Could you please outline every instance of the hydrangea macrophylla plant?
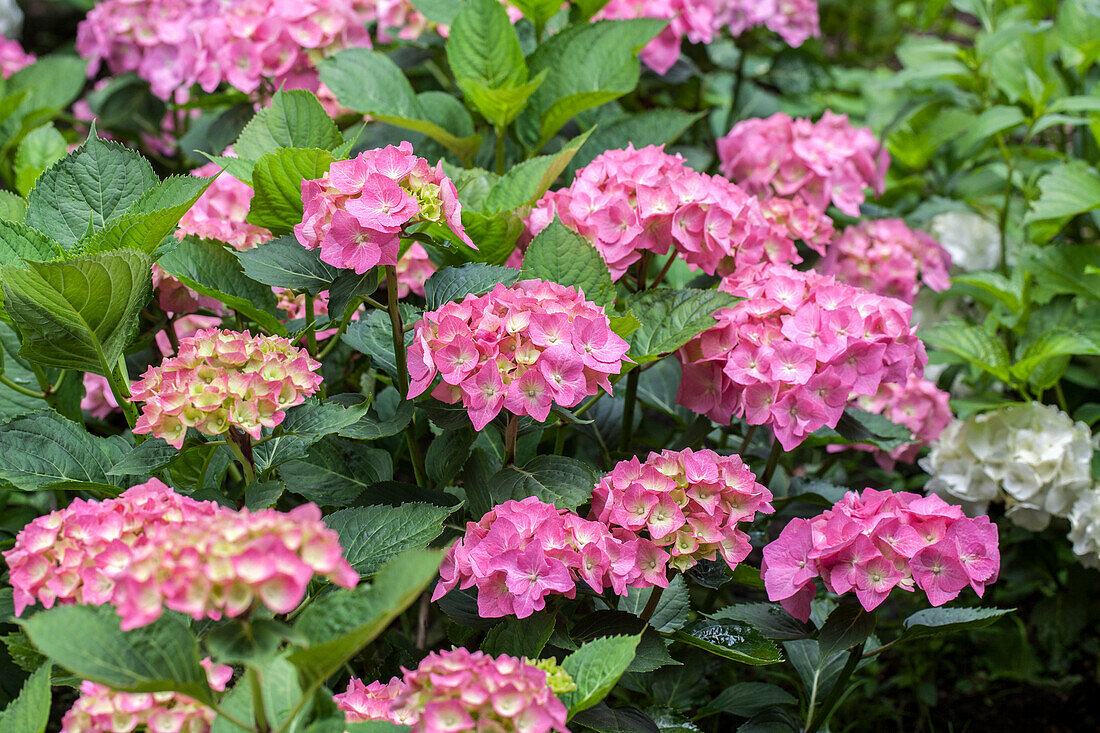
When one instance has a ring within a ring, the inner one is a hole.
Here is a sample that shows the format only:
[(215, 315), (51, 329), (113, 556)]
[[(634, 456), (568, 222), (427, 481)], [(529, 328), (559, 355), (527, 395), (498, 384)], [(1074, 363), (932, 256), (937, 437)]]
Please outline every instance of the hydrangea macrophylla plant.
[(932, 476), (925, 489), (962, 505), (970, 513), (984, 513), (991, 502), (1004, 501), (1007, 515), (1016, 524), (1033, 531), (1042, 531), (1053, 517), (1066, 517), (1081, 494), (1092, 486), (1091, 462), (1094, 444), (1090, 430), (1084, 422), (1075, 422), (1057, 407), (1034, 403), (1014, 404), (950, 423), (932, 445), (931, 454), (919, 463)]
[(336, 696), (338, 707), (346, 712), (349, 722), (385, 720), (412, 727), (413, 733), (440, 733), (469, 730), (526, 733), (566, 732), (567, 710), (550, 688), (545, 671), (521, 659), (506, 655), (494, 657), (483, 652), (457, 648), (449, 651), (432, 652), (413, 670), (403, 669), (403, 678), (393, 678), (386, 686), (376, 682), (368, 686), (353, 677), (346, 692)]
[(18, 41), (0, 37), (0, 78), (6, 79), (16, 72), (34, 63), (37, 59), (34, 55), (26, 52)]
[(527, 219), (528, 234), (536, 235), (558, 215), (564, 225), (588, 238), (606, 261), (614, 279), (620, 278), (646, 251), (662, 256), (672, 247), (692, 267), (710, 274), (743, 271), (762, 264), (796, 261), (797, 257), (792, 243), (770, 242), (773, 246), (766, 247), (771, 228), (755, 199), (720, 176), (710, 176), (692, 171), (680, 155), (664, 153), (662, 147), (652, 146), (636, 149), (629, 144), (626, 149), (606, 151), (577, 173), (571, 186), (545, 194)]
[(95, 74), (104, 62), (113, 74), (133, 72), (150, 83), (153, 93), (164, 99), (186, 100), (191, 87), (197, 83), (208, 94), (224, 82), (246, 93), (254, 92), (265, 78), (273, 81), (276, 87), (317, 89), (319, 83), (313, 64), (319, 58), (343, 47), (371, 45), (365, 24), (374, 14), (374, 0), (305, 0), (296, 3), (277, 0), (154, 0), (138, 3), (122, 0), (107, 0), (96, 5), (77, 28), (76, 50), (91, 61), (88, 73)]
[(882, 414), (893, 422), (908, 428), (912, 435), (913, 441), (897, 447), (888, 452), (873, 446), (827, 446), (830, 452), (851, 448), (871, 451), (878, 465), (887, 470), (893, 470), (897, 462), (910, 463), (915, 461), (920, 450), (937, 439), (954, 418), (949, 403), (950, 395), (925, 378), (911, 374), (906, 384), (883, 383), (875, 395), (858, 397), (856, 404), (862, 409), (873, 414)]
[(738, 122), (727, 135), (717, 142), (722, 173), (752, 193), (763, 198), (774, 196), (789, 197), (799, 196), (809, 205), (822, 212), (831, 203), (848, 216), (859, 217), (859, 208), (865, 199), (865, 189), (869, 188), (879, 195), (883, 190), (890, 156), (869, 129), (850, 125), (846, 115), (837, 115), (827, 111), (817, 123), (804, 118), (794, 119), (781, 112), (764, 119), (755, 118)]
[(714, 560), (719, 552), (731, 569), (747, 557), (751, 549), (748, 535), (737, 526), (739, 522), (753, 522), (757, 512), (771, 513), (772, 494), (756, 480), (739, 456), (722, 456), (711, 450), (653, 451), (643, 463), (637, 457), (621, 462), (596, 485), (592, 501), (592, 517), (617, 531), (621, 529), (648, 538), (671, 554), (669, 564), (684, 572), (702, 559)]
[(410, 399), (424, 392), (439, 373), (443, 379), (431, 394), (447, 403), (462, 402), (477, 430), (481, 430), (503, 409), (515, 415), (529, 415), (540, 422), (545, 421), (553, 405), (570, 408), (602, 387), (608, 394), (612, 391), (608, 376), (619, 373), (630, 344), (614, 333), (602, 307), (589, 302), (574, 288), (537, 280), (523, 280), (511, 286), (498, 285), (484, 296), (467, 295), (461, 302), (449, 302), (437, 310), (426, 313), (415, 326), (413, 345), (409, 347)]
[(867, 612), (881, 604), (895, 587), (908, 591), (920, 588), (934, 607), (952, 600), (968, 585), (980, 596), (998, 576), (1000, 561), (997, 526), (986, 517), (967, 518), (958, 506), (949, 505), (938, 497), (902, 492), (880, 491), (869, 488), (860, 493), (850, 491), (830, 509), (811, 519), (794, 518), (784, 528), (778, 538), (763, 548), (762, 574), (770, 601), (779, 601), (794, 616), (806, 622), (816, 590), (815, 578), (820, 577), (828, 590), (838, 594), (853, 592)]
[(902, 219), (864, 220), (845, 229), (829, 248), (826, 256), (817, 269), (842, 281), (882, 295), (898, 298), (913, 303), (922, 285), (940, 293), (950, 287), (949, 273), (951, 266), (951, 255), (934, 239), (924, 231), (910, 229)]
[(455, 588), (478, 587), (478, 613), (489, 618), (510, 615), (524, 618), (545, 607), (545, 598), (551, 594), (574, 598), (579, 580), (601, 593), (608, 586), (618, 595), (626, 594), (628, 588), (668, 587), (666, 564), (670, 555), (651, 541), (629, 531), (613, 531), (603, 522), (586, 520), (567, 510), (561, 510), (532, 496), (519, 501), (511, 500), (495, 507), (478, 522), (467, 523), (465, 536), (447, 552), (432, 600), (438, 600)]
[[(85, 680), (81, 684), (79, 698), (63, 717), (61, 733), (117, 733), (121, 731), (145, 730), (151, 733), (208, 733), (215, 719), (215, 710), (184, 695), (172, 692), (142, 693), (117, 692), (103, 685)], [(215, 665), (207, 657), (201, 663), (205, 669), (210, 687), (216, 691), (224, 691), (234, 671), (228, 665)]]
[(285, 338), (259, 336), (210, 327), (181, 340), (178, 354), (163, 361), (160, 366), (150, 367), (132, 387), (132, 401), (145, 403), (134, 430), (136, 434), (151, 433), (178, 448), (182, 447), (189, 426), (209, 435), (221, 435), (234, 426), (256, 439), (260, 439), (262, 427), (274, 428), (283, 421), (286, 409), (298, 405), (317, 390), (323, 378), (316, 373), (321, 364)]
[(432, 167), (425, 160), (414, 155), (411, 144), (403, 142), (399, 145), (367, 151), (350, 160), (333, 162), (328, 172), (319, 179), (302, 181), (303, 221), (293, 228), (298, 241), (309, 250), (320, 248), (321, 259), (331, 265), (363, 273), (379, 265), (392, 266), (397, 265), (401, 234), (407, 226), (422, 222), (441, 223), (470, 247), (474, 246), (461, 224), (461, 207), (453, 182), (443, 174), (440, 166)]
[(813, 431), (826, 425), (834, 428), (851, 396), (876, 394), (883, 383), (905, 383), (911, 374), (920, 375), (927, 360), (924, 347), (910, 326), (912, 307), (899, 300), (883, 297), (840, 282), (829, 276), (774, 266), (758, 281), (744, 285), (725, 278), (721, 288), (747, 299), (715, 314), (717, 325), (697, 336), (677, 353), (683, 367), (677, 402), (720, 423), (728, 424), (732, 416), (742, 417), (751, 425), (769, 424), (785, 450), (791, 450)]
[(237, 617), (259, 602), (276, 613), (288, 613), (298, 606), (313, 575), (323, 576), (342, 587), (355, 587), (359, 577), (343, 557), (336, 533), (326, 527), (315, 504), (303, 504), (289, 512), (236, 510), (182, 496), (157, 479), (151, 479), (103, 502), (76, 499), (66, 508), (35, 519), (18, 533), (14, 547), (2, 554), (11, 572), (16, 616), (38, 601), (48, 608), (56, 604), (115, 605), (124, 630), (144, 626), (156, 620), (166, 608), (200, 618)]

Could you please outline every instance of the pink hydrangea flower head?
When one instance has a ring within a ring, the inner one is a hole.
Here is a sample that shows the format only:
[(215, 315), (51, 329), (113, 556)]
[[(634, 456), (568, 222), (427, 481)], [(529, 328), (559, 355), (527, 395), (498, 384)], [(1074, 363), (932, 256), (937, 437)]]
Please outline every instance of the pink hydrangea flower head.
[(66, 508), (35, 519), (18, 533), (14, 547), (4, 553), (14, 590), (16, 616), (38, 601), (47, 608), (57, 604), (115, 605), (124, 631), (146, 625), (157, 619), (166, 608), (190, 615), (196, 619), (234, 617), (261, 603), (276, 613), (288, 613), (299, 605), (313, 576), (320, 575), (343, 587), (355, 587), (359, 577), (343, 557), (336, 532), (325, 527), (318, 507), (309, 503), (286, 513), (271, 509), (262, 511), (236, 510), (182, 496), (155, 478), (126, 490), (119, 498), (99, 502), (76, 499)]
[(149, 368), (131, 388), (132, 401), (144, 403), (134, 433), (151, 433), (178, 448), (182, 447), (188, 426), (210, 435), (218, 435), (236, 427), (258, 440), (264, 427), (273, 428), (285, 419), (285, 410), (299, 404), (316, 391), (322, 379), (317, 372), (321, 365), (304, 350), (293, 346), (288, 339), (209, 328), (180, 340), (179, 354), (164, 359), (160, 366)]
[(670, 556), (653, 542), (632, 532), (615, 533), (605, 522), (586, 520), (567, 510), (560, 510), (532, 496), (520, 501), (511, 500), (495, 507), (477, 523), (468, 522), (464, 537), (448, 550), (432, 600), (437, 600), (456, 588), (478, 587), (478, 612), (487, 618), (514, 615), (522, 619), (545, 607), (545, 597), (552, 595), (575, 596), (577, 582), (582, 581), (599, 592), (608, 587), (621, 596), (628, 587), (644, 588), (656, 585), (667, 587), (666, 566)]
[(428, 253), (421, 244), (413, 242), (397, 262), (396, 269), (398, 281), (398, 298), (403, 298), (412, 293), (422, 297), (426, 294), (424, 287), (426, 282), (437, 269), (429, 258)]
[[(143, 730), (152, 733), (208, 733), (216, 715), (214, 710), (182, 694), (170, 692), (150, 693), (132, 693), (118, 692), (97, 683), (82, 681), (80, 688), (80, 696), (63, 717), (61, 733), (115, 733), (119, 731)], [(223, 691), (232, 674), (232, 668), (225, 665), (215, 665), (208, 657), (201, 662), (207, 673), (208, 682), (214, 691)]]
[(775, 196), (760, 201), (761, 211), (772, 227), (765, 245), (765, 249), (788, 253), (793, 247), (795, 241), (802, 241), (819, 254), (824, 255), (828, 244), (833, 240), (834, 232), (832, 219), (816, 208), (806, 204), (799, 195), (788, 198)]
[(479, 431), (503, 410), (545, 421), (553, 404), (570, 408), (601, 387), (610, 394), (609, 375), (618, 374), (630, 345), (612, 331), (603, 308), (585, 300), (577, 289), (539, 280), (525, 280), (508, 287), (500, 283), (484, 296), (467, 295), (461, 302), (450, 302), (424, 316), (415, 324), (413, 345), (409, 347), (410, 399), (426, 391), (438, 374), (443, 380), (432, 394), (445, 402), (461, 402)]
[(6, 79), (18, 71), (34, 63), (37, 59), (34, 55), (26, 52), (18, 41), (0, 37), (0, 77)]
[(782, 531), (777, 539), (765, 547), (762, 574), (770, 601), (779, 601), (794, 617), (807, 621), (818, 576), (829, 591), (839, 594), (854, 592), (865, 610), (872, 611), (896, 588), (911, 592), (916, 588), (923, 590), (934, 607), (954, 599), (969, 584), (980, 597), (986, 586), (996, 580), (1000, 564), (997, 526), (986, 517), (967, 518), (960, 509), (935, 496), (924, 497), (908, 492), (880, 491), (868, 488), (861, 493), (849, 492), (830, 509), (811, 519), (793, 519)]
[(764, 263), (799, 261), (792, 244), (766, 247), (772, 229), (754, 198), (724, 178), (697, 173), (688, 167), (681, 156), (664, 153), (662, 147), (650, 146), (635, 150), (630, 144), (624, 149), (604, 152), (577, 173), (570, 187), (546, 193), (526, 220), (529, 237), (536, 235), (557, 216), (564, 225), (589, 240), (608, 264), (613, 279), (619, 279), (646, 251), (658, 255), (667, 254), (671, 245), (691, 267), (711, 274), (753, 269)]
[(596, 485), (592, 501), (592, 518), (611, 527), (623, 537), (622, 531), (651, 540), (671, 555), (669, 564), (683, 572), (703, 559), (714, 560), (720, 554), (732, 570), (751, 552), (748, 535), (737, 526), (738, 522), (752, 522), (758, 512), (770, 513), (772, 495), (755, 477), (738, 456), (722, 456), (710, 450), (685, 450), (677, 452), (668, 450), (650, 453), (644, 463), (635, 458), (621, 462)]
[(870, 188), (877, 194), (883, 193), (889, 155), (868, 128), (851, 126), (846, 115), (836, 115), (827, 111), (817, 123), (804, 118), (793, 119), (783, 113), (741, 121), (717, 144), (722, 173), (750, 192), (762, 198), (774, 196), (790, 198), (797, 194), (806, 204), (823, 213), (830, 203), (849, 216), (859, 216), (859, 207), (865, 200), (865, 189)]
[(374, 0), (304, 0), (292, 3), (281, 0), (150, 0), (138, 3), (127, 0), (107, 0), (96, 5), (77, 28), (77, 53), (90, 60), (89, 73), (95, 75), (103, 63), (115, 75), (133, 72), (150, 83), (153, 93), (163, 99), (185, 100), (194, 84), (210, 93), (224, 82), (248, 94), (256, 90), (266, 78), (279, 88), (320, 90), (315, 61), (342, 48), (371, 45), (365, 24), (375, 17)]
[(412, 733), (447, 733), (473, 730), (506, 733), (566, 733), (567, 710), (548, 685), (546, 672), (522, 659), (504, 655), (494, 657), (481, 652), (457, 648), (449, 651), (432, 652), (413, 670), (403, 669), (403, 678), (394, 678), (386, 685), (376, 682), (366, 685), (353, 677), (346, 692), (335, 696), (339, 708), (345, 711), (348, 721), (383, 720), (411, 727)]
[(816, 0), (716, 0), (717, 11), (716, 20), (719, 25), (727, 26), (733, 36), (737, 37), (751, 28), (762, 26), (776, 33), (788, 44), (793, 47), (798, 47), (811, 37), (821, 36), (818, 6)]
[[(181, 239), (188, 235), (229, 243), (235, 250), (242, 251), (271, 240), (273, 236), (269, 230), (247, 223), (246, 219), (254, 192), (249, 185), (222, 171), (217, 163), (212, 162), (192, 171), (192, 175), (207, 177), (218, 176), (193, 206), (181, 219), (177, 231), (177, 237)], [(231, 148), (223, 153), (229, 157), (236, 157)]]
[(639, 54), (643, 62), (657, 73), (663, 75), (673, 66), (679, 57), (682, 40), (686, 37), (690, 43), (710, 43), (719, 27), (718, 14), (721, 3), (717, 0), (612, 0), (595, 16), (596, 20), (646, 18), (668, 19), (669, 23), (661, 33), (644, 47)]
[(436, 223), (447, 228), (469, 246), (474, 247), (461, 224), (461, 208), (453, 182), (443, 174), (440, 166), (432, 167), (423, 159), (415, 156), (409, 143), (404, 141), (401, 145), (366, 151), (352, 160), (333, 162), (328, 172), (320, 178), (302, 181), (303, 221), (293, 228), (298, 241), (308, 249), (320, 249), (321, 259), (334, 266), (363, 273), (379, 265), (398, 265), (400, 235), (406, 226), (424, 222)]
[(875, 395), (859, 397), (854, 404), (868, 412), (884, 415), (892, 421), (909, 429), (914, 440), (888, 452), (870, 445), (844, 446), (828, 446), (829, 453), (848, 448), (870, 451), (879, 465), (886, 470), (892, 471), (897, 462), (914, 463), (921, 448), (934, 442), (954, 418), (949, 403), (950, 395), (925, 378), (910, 375), (905, 384), (883, 383)]
[(677, 402), (724, 425), (735, 415), (754, 425), (769, 424), (786, 451), (794, 448), (810, 433), (826, 425), (834, 428), (851, 396), (876, 394), (883, 383), (905, 383), (911, 374), (920, 376), (928, 358), (911, 325), (911, 305), (841, 283), (831, 277), (778, 265), (765, 269), (760, 279), (746, 284), (731, 276), (724, 279), (721, 288), (746, 299), (715, 314), (717, 325), (694, 338), (677, 353), (683, 369)]
[(846, 229), (830, 248), (819, 268), (823, 273), (833, 275), (838, 279), (882, 295), (898, 298), (910, 303), (914, 302), (922, 284), (935, 291), (945, 291), (950, 285), (949, 275), (951, 259), (947, 251), (927, 233), (911, 229), (901, 219), (864, 220)]

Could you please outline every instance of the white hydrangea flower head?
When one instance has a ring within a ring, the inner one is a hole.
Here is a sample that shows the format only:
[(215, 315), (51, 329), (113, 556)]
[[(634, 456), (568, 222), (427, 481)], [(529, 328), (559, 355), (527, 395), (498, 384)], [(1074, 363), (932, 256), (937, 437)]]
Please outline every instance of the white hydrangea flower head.
[(1052, 516), (1068, 517), (1075, 502), (1091, 485), (1090, 466), (1094, 442), (1088, 426), (1082, 422), (1076, 422), (1055, 407), (1036, 403), (1012, 405), (952, 423), (933, 444), (931, 454), (919, 464), (932, 476), (926, 487), (927, 491), (959, 504), (969, 513), (985, 513), (990, 503), (1003, 500), (1007, 508), (1006, 514), (1018, 525), (1033, 531), (1040, 531), (1048, 525)]
[(1000, 233), (996, 225), (980, 215), (969, 211), (949, 211), (933, 217), (929, 223), (930, 232), (950, 254), (954, 266), (965, 271), (994, 270), (1000, 262)]
[(1073, 549), (1083, 566), (1100, 569), (1100, 489), (1093, 489), (1082, 493), (1073, 507), (1069, 517), (1071, 525), (1068, 537), (1073, 544)]

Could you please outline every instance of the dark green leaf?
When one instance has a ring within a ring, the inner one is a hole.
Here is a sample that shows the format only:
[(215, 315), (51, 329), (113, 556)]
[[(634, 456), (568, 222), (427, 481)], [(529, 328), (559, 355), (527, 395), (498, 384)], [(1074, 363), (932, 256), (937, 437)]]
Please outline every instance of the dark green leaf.
[(442, 522), (455, 511), (457, 507), (443, 507), (421, 503), (410, 503), (395, 507), (380, 505), (343, 509), (325, 517), (326, 525), (339, 534), (345, 557), (361, 575), (370, 576), (391, 559), (410, 549), (423, 549), (443, 532)]
[(303, 219), (302, 181), (317, 179), (326, 173), (334, 159), (332, 153), (318, 148), (281, 148), (263, 155), (257, 160), (252, 173), (252, 183), (255, 190), (246, 221), (251, 224), (266, 228), (276, 235), (289, 234)]
[(974, 630), (986, 627), (1016, 609), (982, 608), (941, 608), (924, 609), (909, 616), (904, 622), (904, 638), (909, 639), (925, 637), (939, 637), (952, 632), (967, 630)]
[(784, 660), (777, 647), (762, 634), (750, 625), (743, 622), (713, 619), (702, 619), (694, 622), (676, 632), (673, 639), (703, 649), (719, 656), (750, 665), (765, 665), (778, 663)]
[(522, 619), (507, 617), (504, 621), (490, 629), (481, 645), (481, 649), (489, 654), (496, 655), (506, 654), (515, 657), (535, 659), (539, 657), (550, 638), (555, 626), (555, 616), (550, 611), (543, 611)]
[(587, 463), (566, 456), (542, 455), (536, 457), (521, 467), (507, 466), (493, 476), (490, 482), (490, 491), (494, 504), (512, 499), (519, 500), (530, 496), (534, 496), (561, 509), (575, 510), (589, 500), (598, 478), (594, 470)]
[(387, 451), (365, 448), (353, 441), (330, 436), (314, 444), (305, 458), (287, 462), (280, 466), (279, 471), (289, 490), (319, 504), (338, 506), (347, 505), (372, 484), (391, 480), (393, 476), (392, 457)]
[(639, 293), (628, 298), (625, 304), (642, 325), (628, 339), (631, 344), (630, 357), (640, 364), (659, 359), (663, 355), (673, 352), (699, 333), (715, 325), (714, 313), (735, 304), (739, 299), (722, 291), (656, 288)]
[(47, 663), (43, 665), (26, 680), (17, 698), (10, 702), (6, 708), (0, 712), (0, 729), (6, 733), (43, 733), (49, 720), (51, 694), (50, 685), (51, 665)]
[[(243, 267), (244, 274), (250, 278), (265, 285), (304, 291), (315, 297), (320, 291), (328, 290), (341, 271), (320, 260), (319, 250), (310, 250), (301, 245), (293, 235), (287, 235), (236, 254)], [(341, 314), (335, 311), (334, 316), (338, 318)]]
[(826, 619), (819, 636), (819, 653), (826, 658), (851, 648), (866, 641), (874, 631), (876, 617), (862, 608), (861, 604), (848, 598), (848, 602), (842, 602)]
[(601, 306), (607, 306), (615, 300), (615, 289), (606, 263), (595, 247), (580, 235), (567, 228), (556, 217), (553, 222), (537, 235), (530, 244), (524, 257), (521, 277), (539, 279), (574, 287), (583, 292), (587, 300)]
[(459, 267), (446, 267), (439, 270), (430, 277), (425, 284), (426, 306), (428, 310), (436, 310), (449, 301), (461, 301), (467, 294), (481, 295), (490, 291), (499, 283), (511, 286), (518, 278), (519, 272), (512, 268), (476, 263), (470, 263)]
[(270, 106), (259, 111), (241, 133), (234, 147), (234, 152), (243, 159), (257, 161), (264, 155), (280, 148), (317, 148), (330, 151), (344, 142), (336, 125), (313, 94), (305, 90), (279, 90), (272, 98)]

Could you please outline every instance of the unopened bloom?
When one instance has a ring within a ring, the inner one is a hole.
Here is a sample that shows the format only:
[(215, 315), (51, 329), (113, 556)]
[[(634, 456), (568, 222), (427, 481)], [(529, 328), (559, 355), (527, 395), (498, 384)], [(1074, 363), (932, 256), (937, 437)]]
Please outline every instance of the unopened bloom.
[(441, 166), (431, 167), (425, 160), (414, 155), (411, 144), (403, 141), (401, 145), (367, 151), (350, 160), (333, 162), (322, 178), (302, 181), (303, 221), (293, 228), (298, 241), (308, 249), (320, 249), (320, 258), (330, 265), (363, 273), (379, 265), (397, 265), (400, 237), (406, 226), (423, 222), (437, 223), (447, 228), (469, 246), (474, 247), (461, 224), (461, 207), (453, 182), (442, 173)]
[(210, 328), (180, 340), (179, 354), (165, 359), (158, 367), (150, 367), (131, 388), (132, 401), (145, 403), (134, 430), (138, 434), (151, 433), (178, 448), (182, 447), (189, 426), (209, 435), (220, 435), (235, 426), (258, 440), (264, 427), (273, 428), (285, 419), (285, 410), (297, 405), (317, 390), (322, 378), (317, 372), (321, 364), (285, 338), (257, 336), (251, 334)]
[(493, 657), (482, 652), (459, 648), (448, 651), (432, 652), (413, 670), (403, 669), (403, 678), (393, 678), (385, 687), (379, 683), (367, 685), (353, 678), (346, 693), (336, 696), (338, 707), (346, 712), (349, 722), (384, 720), (411, 726), (413, 733), (444, 733), (476, 730), (503, 733), (535, 733), (566, 732), (567, 711), (548, 686), (546, 671), (524, 660), (506, 655)]
[(739, 522), (752, 523), (757, 512), (771, 512), (772, 494), (760, 484), (738, 456), (722, 456), (710, 450), (676, 452), (668, 450), (650, 453), (644, 463), (635, 458), (621, 462), (597, 484), (593, 494), (592, 516), (604, 524), (652, 539), (655, 544), (671, 554), (670, 564), (683, 572), (702, 559), (714, 560), (719, 552), (731, 569), (746, 558), (751, 549), (748, 535), (737, 526)]
[(807, 621), (819, 576), (828, 590), (838, 594), (854, 592), (863, 607), (870, 612), (884, 601), (894, 588), (912, 592), (916, 587), (924, 591), (933, 607), (945, 604), (969, 585), (981, 597), (986, 586), (997, 579), (1000, 563), (997, 526), (986, 517), (967, 518), (960, 509), (935, 496), (924, 497), (908, 492), (879, 491), (868, 488), (861, 493), (849, 492), (832, 508), (811, 519), (791, 519), (776, 540), (765, 546), (761, 572), (770, 601), (779, 601), (794, 617)]
[(468, 522), (464, 537), (447, 552), (432, 599), (437, 600), (456, 588), (478, 587), (478, 612), (485, 617), (512, 615), (523, 618), (543, 609), (546, 596), (559, 595), (573, 599), (579, 580), (598, 591), (609, 585), (617, 595), (626, 594), (626, 588), (667, 587), (666, 566), (669, 555), (649, 540), (630, 532), (614, 532), (603, 522), (586, 520), (567, 510), (560, 510), (532, 496), (520, 501), (508, 501), (495, 507), (477, 523)]
[(925, 486), (928, 491), (963, 504), (968, 511), (985, 512), (990, 502), (1003, 501), (1007, 507), (1006, 515), (1019, 525), (1033, 531), (1044, 530), (1052, 516), (1067, 517), (1077, 498), (1092, 485), (1091, 468), (1093, 441), (1088, 425), (1075, 421), (1055, 407), (1034, 402), (1011, 405), (951, 423), (933, 444), (931, 454), (919, 463), (932, 477)]
[(343, 557), (337, 534), (324, 525), (319, 508), (310, 503), (288, 512), (236, 510), (182, 496), (158, 480), (152, 479), (102, 503), (77, 499), (66, 508), (35, 519), (18, 533), (14, 547), (2, 554), (10, 569), (16, 616), (38, 601), (48, 608), (56, 604), (114, 605), (124, 630), (140, 627), (156, 621), (166, 607), (197, 619), (235, 617), (259, 603), (278, 613), (288, 613), (299, 605), (313, 576), (320, 575), (343, 587), (355, 587), (359, 577)]
[[(80, 685), (80, 696), (63, 718), (61, 733), (112, 733), (141, 730), (151, 733), (208, 733), (216, 716), (214, 710), (184, 695), (172, 692), (142, 693), (117, 692), (105, 686), (85, 680)], [(215, 665), (207, 658), (202, 661), (211, 689), (222, 692), (232, 675), (232, 668), (225, 665)]]
[(554, 404), (570, 408), (601, 388), (611, 393), (609, 376), (620, 372), (629, 344), (613, 332), (603, 308), (585, 300), (575, 288), (538, 280), (524, 280), (509, 287), (499, 284), (485, 296), (467, 295), (461, 302), (448, 302), (435, 311), (425, 313), (415, 327), (413, 344), (409, 349), (410, 399), (424, 392), (439, 374), (443, 380), (431, 394), (448, 403), (461, 402), (479, 431), (504, 409), (516, 415), (529, 415), (544, 422)]
[(870, 188), (877, 194), (883, 193), (889, 155), (868, 128), (850, 126), (846, 115), (837, 115), (827, 111), (817, 123), (804, 119), (793, 119), (783, 113), (741, 121), (717, 144), (722, 173), (751, 193), (764, 198), (772, 196), (790, 197), (797, 194), (808, 204), (823, 212), (830, 203), (849, 216), (859, 216), (859, 207), (865, 200), (864, 190)]
[(921, 375), (927, 356), (911, 325), (911, 306), (898, 300), (884, 297), (836, 281), (833, 277), (774, 266), (753, 283), (741, 283), (731, 276), (720, 287), (747, 299), (715, 314), (716, 326), (694, 338), (677, 353), (683, 368), (677, 402), (724, 425), (736, 414), (752, 425), (769, 424), (785, 449), (791, 450), (813, 431), (826, 425), (834, 428), (852, 396), (876, 394), (883, 383), (905, 383), (911, 374)]
[(914, 302), (922, 284), (937, 292), (946, 290), (950, 285), (951, 256), (938, 242), (925, 232), (911, 229), (900, 219), (864, 220), (848, 228), (835, 240), (818, 269), (825, 274), (834, 275), (840, 280), (885, 296), (895, 297), (910, 303)]

